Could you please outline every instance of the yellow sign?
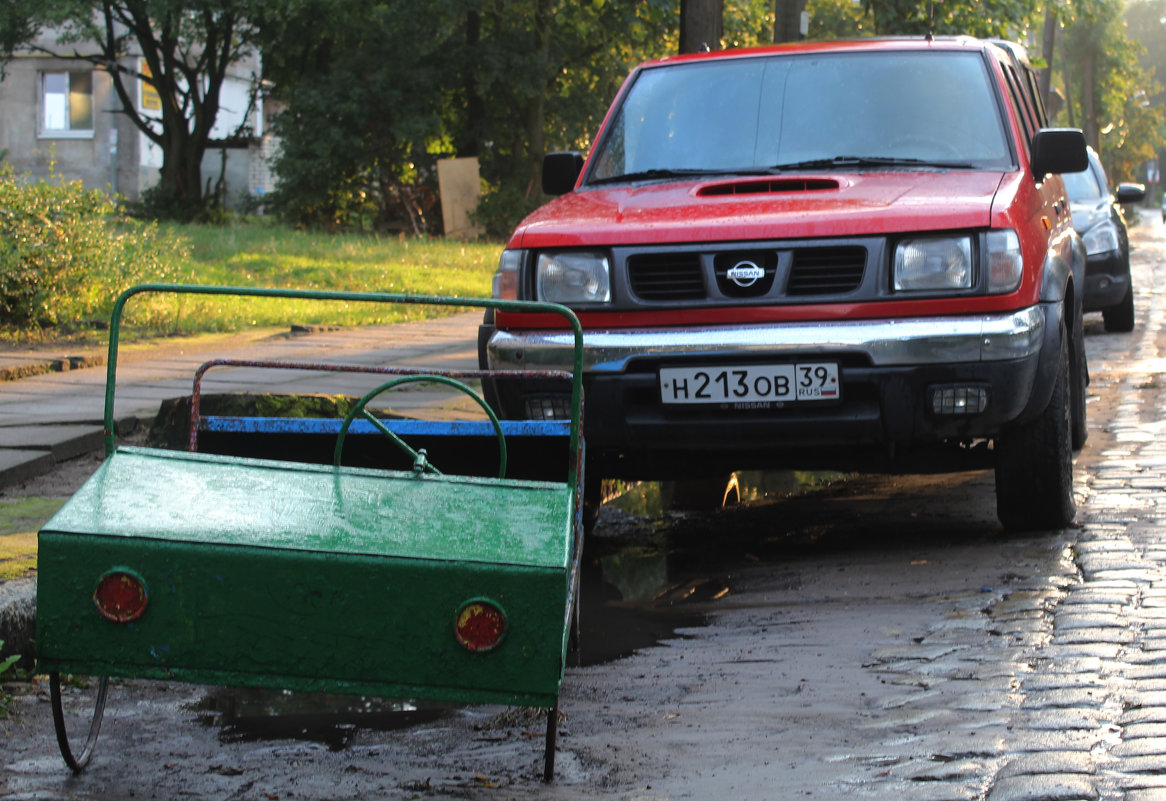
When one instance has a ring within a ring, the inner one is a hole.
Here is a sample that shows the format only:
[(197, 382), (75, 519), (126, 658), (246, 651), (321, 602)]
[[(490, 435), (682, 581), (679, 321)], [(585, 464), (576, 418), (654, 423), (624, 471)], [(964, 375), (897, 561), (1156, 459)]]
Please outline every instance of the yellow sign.
[(143, 110), (161, 110), (161, 102), (160, 97), (153, 85), (149, 83), (145, 79), (150, 77), (151, 73), (147, 62), (143, 59), (140, 63), (140, 71), (143, 77), (140, 83), (140, 105)]

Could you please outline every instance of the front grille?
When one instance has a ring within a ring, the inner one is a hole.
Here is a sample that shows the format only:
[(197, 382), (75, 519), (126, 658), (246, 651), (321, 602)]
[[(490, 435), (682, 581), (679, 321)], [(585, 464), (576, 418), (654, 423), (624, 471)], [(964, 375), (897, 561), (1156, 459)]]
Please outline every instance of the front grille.
[(676, 301), (705, 299), (706, 293), (698, 253), (659, 253), (655, 254), (639, 254), (629, 257), (627, 264), (628, 277), (632, 291), (643, 301)]
[(850, 246), (841, 247), (799, 248), (795, 250), (786, 294), (793, 296), (824, 295), (851, 292), (857, 289), (862, 283), (867, 257), (866, 248)]
[(623, 280), (616, 279), (617, 307), (626, 308), (675, 306), (684, 308), (741, 303), (755, 305), (873, 299), (876, 285), (866, 274), (868, 261), (876, 270), (884, 249), (881, 238), (869, 237), (827, 241), (806, 240), (707, 244), (688, 247), (613, 247), (612, 254), (616, 272), (622, 273)]

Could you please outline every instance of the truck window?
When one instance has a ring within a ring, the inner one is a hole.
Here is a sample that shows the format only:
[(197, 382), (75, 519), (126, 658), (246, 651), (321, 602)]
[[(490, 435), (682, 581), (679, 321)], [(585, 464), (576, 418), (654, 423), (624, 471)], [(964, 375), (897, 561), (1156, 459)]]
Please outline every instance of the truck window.
[(636, 78), (598, 146), (589, 180), (605, 180), (653, 171), (756, 171), (800, 162), (841, 157), (918, 159), (926, 163), (959, 163), (986, 169), (1002, 169), (1013, 163), (989, 76), (980, 54), (955, 52), (882, 52), (745, 57), (712, 63), (674, 63), (644, 69)]

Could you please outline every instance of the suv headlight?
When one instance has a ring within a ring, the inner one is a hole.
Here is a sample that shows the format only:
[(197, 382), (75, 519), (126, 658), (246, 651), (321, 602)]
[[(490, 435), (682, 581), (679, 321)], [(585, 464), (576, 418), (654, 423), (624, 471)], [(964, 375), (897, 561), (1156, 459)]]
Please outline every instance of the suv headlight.
[(938, 237), (906, 239), (898, 243), (895, 250), (893, 266), (893, 288), (897, 291), (925, 291), (971, 289), (973, 278), (972, 245), (970, 236)]
[(1082, 240), (1088, 256), (1119, 250), (1119, 237), (1117, 228), (1111, 220), (1106, 221), (1091, 228), (1082, 235)]
[(609, 259), (604, 253), (581, 251), (539, 253), (536, 270), (536, 293), (539, 300), (564, 304), (603, 303), (611, 300)]

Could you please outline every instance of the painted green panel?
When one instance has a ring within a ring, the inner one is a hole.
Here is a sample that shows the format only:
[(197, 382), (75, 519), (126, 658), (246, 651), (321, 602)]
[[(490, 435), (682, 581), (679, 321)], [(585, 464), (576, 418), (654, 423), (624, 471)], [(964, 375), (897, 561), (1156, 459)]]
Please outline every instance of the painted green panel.
[[(38, 582), (38, 653), (44, 670), (488, 702), (551, 704), (557, 695), (563, 672), (571, 538), (571, 490), (563, 484), (430, 476), (127, 448), (117, 451), (40, 532)], [(115, 567), (130, 569), (145, 580), (149, 598), (145, 614), (130, 623), (114, 623), (99, 615), (91, 598), (100, 575)], [(487, 653), (471, 653), (457, 644), (453, 621), (464, 602), (489, 598), (506, 610), (509, 630), (501, 645)]]
[[(97, 537), (41, 531), (38, 588), (38, 653), (44, 670), (162, 678), (222, 674), (232, 683), (345, 691), (347, 684), (369, 693), (378, 686), (428, 688), (411, 694), (455, 700), (488, 700), (518, 695), (556, 696), (562, 676), (567, 579), (563, 570), (336, 554)], [(99, 615), (91, 598), (99, 576), (113, 567), (128, 567), (145, 580), (149, 601), (144, 615), (129, 623), (114, 623)], [(454, 638), (454, 616), (465, 601), (483, 597), (496, 601), (507, 613), (508, 631), (500, 646), (488, 653), (470, 653)]]
[(571, 491), (567, 484), (401, 473), (124, 447), (116, 451), (46, 526), (47, 530), (193, 542), (245, 544), (303, 550), (566, 567), (570, 555)]

